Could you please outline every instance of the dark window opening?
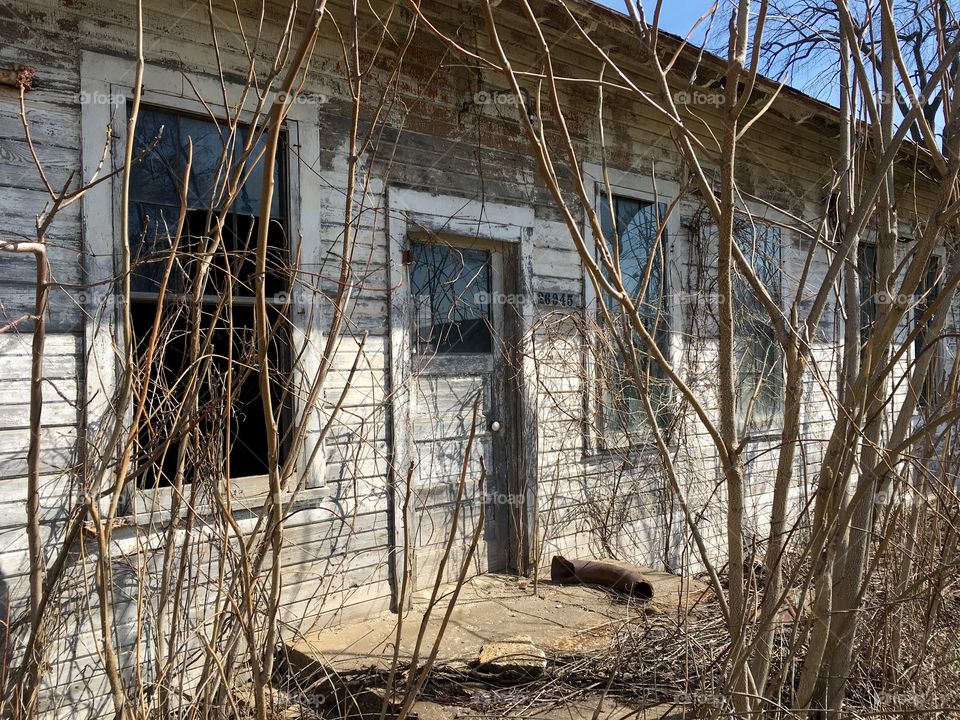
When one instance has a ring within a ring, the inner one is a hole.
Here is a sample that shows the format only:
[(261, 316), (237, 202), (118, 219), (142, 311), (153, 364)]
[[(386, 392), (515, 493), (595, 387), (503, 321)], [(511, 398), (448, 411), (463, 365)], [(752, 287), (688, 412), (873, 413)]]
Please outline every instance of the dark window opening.
[[(230, 312), (225, 307), (215, 321), (216, 306), (204, 304), (201, 312), (199, 338), (202, 346), (209, 338), (209, 360), (203, 363), (200, 377), (195, 383), (196, 408), (189, 404), (190, 362), (189, 307), (166, 303), (160, 330), (164, 345), (157, 361), (153, 363), (147, 388), (146, 411), (138, 439), (141, 451), (139, 485), (147, 487), (173, 485), (180, 442), (185, 442), (184, 482), (189, 483), (197, 472), (228, 472), (235, 478), (267, 474), (267, 430), (264, 417), (252, 306), (235, 305)], [(278, 308), (269, 308), (269, 315), (273, 330), (267, 358), (274, 408), (285, 406), (287, 389), (281, 379), (287, 374), (288, 349), (284, 320)], [(156, 302), (137, 301), (131, 305), (137, 359), (143, 360), (156, 316)], [(189, 433), (199, 433), (200, 442), (189, 442)], [(281, 443), (281, 463), (284, 456)]]
[[(281, 439), (280, 463), (284, 461), (290, 422), (289, 389), (285, 382), (290, 370), (288, 327), (282, 310), (290, 284), (286, 197), (285, 136), (278, 150), (274, 190), (267, 230), (267, 269), (265, 281), (271, 331), (266, 369), (259, 367), (254, 320), (256, 242), (261, 223), (262, 162), (256, 161), (265, 142), (259, 137), (248, 159), (243, 158), (243, 146), (253, 129), (241, 126), (232, 138), (226, 125), (183, 113), (142, 107), (134, 143), (136, 153), (147, 152), (132, 170), (129, 227), (132, 265), (131, 304), (136, 359), (144, 381), (137, 387), (133, 405), (145, 404), (138, 437), (138, 487), (172, 485), (180, 451), (184, 450), (183, 481), (189, 484), (195, 475), (216, 476), (226, 472), (236, 478), (267, 474), (267, 435), (259, 373), (267, 371)], [(193, 146), (183, 233), (176, 234), (189, 141)], [(236, 171), (244, 181), (227, 211), (226, 178)], [(164, 276), (169, 277), (158, 322), (161, 284)], [(156, 344), (150, 356), (148, 347), (155, 325), (159, 325)], [(193, 303), (194, 297), (200, 297), (199, 314)]]
[(423, 243), (411, 243), (412, 259), (411, 282), (413, 294), (417, 352), (443, 354), (483, 354), (493, 352), (493, 341), (491, 323), (491, 257), (488, 251), (472, 249), (461, 249), (441, 244)]

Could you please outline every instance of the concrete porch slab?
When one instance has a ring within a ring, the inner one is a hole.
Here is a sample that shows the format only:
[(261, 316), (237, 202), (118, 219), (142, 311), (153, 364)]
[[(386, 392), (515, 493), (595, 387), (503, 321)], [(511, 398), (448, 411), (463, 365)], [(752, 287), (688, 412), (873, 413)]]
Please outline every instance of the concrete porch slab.
[[(692, 716), (683, 709), (668, 705), (661, 705), (643, 710), (596, 697), (588, 697), (571, 702), (563, 707), (556, 707), (536, 713), (523, 715), (524, 720), (594, 720), (598, 705), (600, 710), (595, 720), (683, 720)], [(418, 720), (502, 720), (501, 717), (488, 714), (479, 714), (464, 708), (444, 706), (429, 702), (419, 702), (413, 706)]]
[[(587, 652), (603, 648), (625, 623), (643, 622), (643, 614), (684, 614), (705, 595), (706, 585), (695, 580), (644, 568), (644, 573), (654, 587), (654, 598), (651, 603), (643, 604), (617, 596), (601, 588), (579, 585), (557, 585), (542, 581), (534, 593), (532, 581), (524, 589), (517, 577), (492, 574), (477, 576), (465, 583), (450, 618), (438, 652), (436, 664), (463, 668), (474, 662), (484, 644), (522, 635), (529, 636), (548, 656)], [(369, 668), (389, 668), (393, 656), (398, 616), (391, 614), (313, 633), (288, 644), (288, 660), (294, 670), (323, 667), (327, 672), (348, 673)], [(414, 596), (409, 610), (403, 614), (399, 655), (401, 662), (410, 661), (429, 603), (429, 591)], [(451, 588), (440, 593), (424, 632), (420, 652), (421, 662), (430, 654), (452, 593)]]

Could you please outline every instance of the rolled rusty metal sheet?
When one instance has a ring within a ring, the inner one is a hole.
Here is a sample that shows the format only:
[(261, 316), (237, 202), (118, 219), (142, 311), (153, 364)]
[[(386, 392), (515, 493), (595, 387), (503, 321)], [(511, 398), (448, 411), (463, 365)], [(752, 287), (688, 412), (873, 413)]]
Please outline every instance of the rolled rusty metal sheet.
[(646, 601), (653, 599), (653, 586), (637, 569), (627, 565), (610, 561), (586, 560), (570, 560), (558, 555), (552, 558), (551, 567), (551, 581), (562, 584), (583, 583), (601, 585)]

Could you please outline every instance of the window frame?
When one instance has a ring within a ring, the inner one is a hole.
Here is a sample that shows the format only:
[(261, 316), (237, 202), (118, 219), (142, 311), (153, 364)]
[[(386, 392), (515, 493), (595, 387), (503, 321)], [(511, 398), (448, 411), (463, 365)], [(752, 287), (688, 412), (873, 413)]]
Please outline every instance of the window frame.
[[(861, 359), (873, 325), (876, 321), (878, 296), (880, 292), (876, 276), (877, 238), (871, 237), (858, 242), (857, 270), (860, 287), (860, 344), (859, 351)], [(920, 284), (913, 295), (914, 307), (901, 321), (901, 326), (913, 333), (926, 306), (935, 301), (942, 289), (943, 278), (946, 268), (943, 248), (937, 245), (932, 252), (924, 269)], [(938, 342), (932, 350), (933, 356), (930, 370), (916, 399), (916, 412), (924, 412), (936, 398), (939, 371), (943, 368), (945, 361), (943, 344)], [(905, 255), (901, 248), (917, 241), (908, 226), (902, 225), (897, 237), (895, 262), (899, 265)], [(867, 248), (874, 254), (869, 278), (871, 292), (869, 298), (864, 297), (864, 269), (860, 262), (861, 254)], [(911, 365), (917, 361), (925, 339), (926, 329), (921, 329), (910, 345), (909, 354)], [(869, 308), (870, 324), (863, 324), (865, 306)], [(895, 278), (899, 285), (907, 268), (901, 268), (899, 276)], [(935, 281), (930, 284), (931, 272)]]
[[(284, 127), (282, 146), (284, 156), (278, 173), (281, 177), (280, 186), (286, 194), (278, 198), (282, 205), (280, 217), (286, 242), (283, 252), (287, 261), (292, 260), (293, 252), (289, 244), (292, 237), (290, 233), (290, 206), (288, 148), (289, 138)], [(138, 485), (131, 483), (127, 489), (126, 506), (131, 507), (150, 506), (154, 495), (166, 496), (171, 492), (162, 486)], [(247, 475), (231, 475), (231, 486), (237, 489), (244, 497), (250, 496), (256, 499), (266, 496), (266, 492), (256, 492), (256, 488), (265, 487), (269, 476), (263, 472)], [(281, 406), (277, 407), (281, 437), (281, 454), (285, 454), (283, 447), (290, 439), (289, 435), (282, 437), (294, 427), (292, 421), (291, 394)], [(203, 117), (188, 111), (150, 104), (141, 103), (140, 114), (153, 110), (181, 118), (188, 118), (210, 123), (209, 116)], [(130, 292), (131, 305), (146, 305), (155, 308), (160, 299), (156, 292), (139, 290)], [(256, 297), (250, 294), (240, 294), (236, 288), (231, 302), (234, 308), (239, 308), (243, 311), (255, 307)], [(285, 372), (289, 373), (293, 350), (289, 341), (281, 340), (285, 346), (281, 362), (285, 367)], [(204, 294), (199, 301), (203, 309), (209, 309), (220, 303), (220, 295)], [(276, 296), (267, 295), (266, 302), (268, 309), (283, 310), (285, 303)], [(285, 297), (290, 295), (291, 288), (287, 285), (277, 293)], [(167, 302), (175, 302), (179, 296), (168, 291)], [(172, 444), (168, 452), (173, 451), (176, 445)], [(116, 162), (122, 163), (122, 158), (117, 158)], [(234, 213), (242, 217), (246, 213)], [(275, 220), (272, 215), (268, 222)], [(257, 376), (252, 375), (248, 382)], [(285, 326), (284, 334), (289, 330)]]
[[(444, 365), (469, 364), (473, 362), (485, 368), (489, 358), (493, 358), (497, 351), (496, 329), (502, 329), (504, 320), (502, 302), (497, 302), (496, 295), (502, 292), (504, 272), (503, 261), (503, 249), (498, 243), (478, 238), (463, 239), (452, 235), (421, 232), (408, 232), (406, 250), (410, 253), (411, 295), (413, 299), (411, 334), (411, 350), (414, 363), (422, 370), (431, 367), (437, 368)], [(491, 347), (487, 352), (440, 352), (435, 349), (427, 352), (421, 348), (416, 312), (417, 301), (413, 294), (412, 278), (415, 264), (414, 245), (440, 247), (455, 251), (478, 251), (487, 254), (487, 276), (489, 287), (487, 294), (487, 320), (491, 333)]]
[[(117, 274), (121, 248), (122, 209), (120, 200), (122, 176), (121, 172), (88, 191), (82, 199), (85, 283), (96, 291), (86, 293), (84, 386), (86, 403), (83, 421), (84, 453), (97, 450), (92, 446), (113, 415), (111, 405), (120, 381), (120, 363), (116, 352), (122, 335), (120, 297), (105, 289)], [(81, 57), (81, 149), (84, 178), (99, 177), (122, 165), (127, 139), (127, 105), (133, 98), (133, 62), (84, 50)], [(315, 188), (301, 185), (299, 155), (319, 156), (319, 112), (307, 104), (293, 104), (284, 123), (285, 149), (287, 251), (292, 258), (304, 227), (321, 227), (323, 199)], [(221, 104), (202, 103), (197, 97), (222, 98), (225, 87), (230, 100), (241, 98), (242, 86), (205, 75), (191, 76), (189, 83), (182, 72), (147, 64), (140, 105), (209, 119), (211, 107), (219, 120), (226, 118)], [(309, 308), (316, 292), (303, 288), (295, 277), (289, 287), (289, 355), (298, 360), (290, 381), (299, 386), (314, 376), (320, 360), (313, 353), (302, 352), (305, 346), (324, 340), (320, 315)], [(306, 437), (295, 463), (295, 476), (304, 477), (306, 489), (324, 488), (327, 461), (323, 450), (310, 462), (313, 446), (309, 438), (319, 432), (322, 422), (318, 412), (309, 412), (294, 394), (289, 411), (291, 430), (306, 422)], [(136, 523), (155, 522), (166, 515), (171, 488), (127, 488), (125, 492), (137, 492), (138, 513), (128, 517)], [(269, 495), (263, 474), (230, 479), (236, 502), (256, 508)], [(299, 248), (301, 264), (319, 260), (320, 248)], [(250, 125), (253, 111), (241, 110), (237, 121)], [(105, 130), (110, 125), (113, 133), (108, 153), (104, 154)], [(126, 424), (132, 423), (132, 406), (124, 409)]]
[[(635, 449), (651, 438), (651, 429), (643, 427), (628, 431), (617, 438), (606, 437), (603, 425), (598, 370), (593, 350), (598, 342), (594, 330), (589, 330), (583, 360), (585, 371), (583, 434), (583, 455), (588, 456)], [(675, 182), (640, 174), (635, 171), (623, 171), (608, 167), (606, 171), (599, 165), (584, 162), (583, 172), (585, 186), (593, 190), (593, 206), (598, 212), (608, 193), (612, 196), (646, 203), (659, 204), (667, 208), (679, 196), (679, 187)], [(672, 365), (680, 354), (680, 333), (676, 332), (677, 319), (680, 315), (676, 289), (681, 287), (680, 271), (676, 266), (676, 245), (680, 236), (680, 209), (675, 207), (666, 220), (666, 240), (663, 245), (663, 276), (666, 328), (664, 332), (665, 339), (661, 350)], [(584, 311), (588, 329), (597, 327), (600, 311), (596, 293), (586, 267), (582, 267), (582, 278), (584, 289)], [(595, 258), (599, 249), (588, 216), (584, 211), (583, 224), (583, 235)]]
[[(865, 343), (876, 321), (877, 309), (877, 295), (876, 258), (877, 247), (874, 241), (861, 239), (857, 246), (856, 270), (858, 280), (860, 305), (857, 309), (858, 315), (858, 326), (860, 337), (860, 346), (859, 351), (862, 357)], [(872, 254), (869, 268), (866, 267), (866, 255), (868, 251)], [(864, 273), (868, 268), (869, 274)], [(864, 290), (869, 290), (865, 295)]]
[[(916, 303), (910, 321), (911, 330), (918, 330), (912, 349), (912, 362), (916, 363), (928, 339), (929, 319), (923, 328), (918, 328), (922, 314), (934, 303), (943, 291), (942, 283), (946, 268), (942, 250), (935, 249), (929, 258), (916, 293)], [(943, 350), (943, 343), (938, 339), (929, 351), (933, 354), (928, 372), (916, 400), (918, 412), (925, 412), (932, 405), (936, 405), (939, 386), (938, 375), (944, 365)]]
[[(738, 383), (736, 398), (737, 421), (742, 436), (754, 440), (760, 440), (779, 435), (782, 430), (784, 407), (783, 403), (784, 375), (784, 361), (779, 342), (774, 335), (773, 343), (778, 356), (776, 360), (779, 369), (780, 387), (778, 414), (780, 419), (765, 425), (755, 424), (755, 407), (751, 420), (747, 423), (747, 417), (741, 414), (742, 400)], [(744, 222), (752, 227), (762, 225), (769, 229), (777, 228), (779, 239), (779, 279), (778, 297), (773, 298), (782, 311), (786, 294), (784, 288), (787, 244), (786, 240), (789, 232), (789, 228), (765, 212), (757, 212), (752, 206), (745, 208), (738, 208), (734, 216), (735, 232), (737, 222)], [(742, 282), (749, 286), (749, 282), (741, 276), (734, 263), (734, 284)], [(734, 338), (735, 348), (740, 339), (735, 331)], [(735, 316), (735, 327), (739, 324)], [(741, 380), (738, 372), (736, 381)], [(736, 236), (733, 242), (738, 242)], [(743, 253), (743, 247), (739, 248)]]

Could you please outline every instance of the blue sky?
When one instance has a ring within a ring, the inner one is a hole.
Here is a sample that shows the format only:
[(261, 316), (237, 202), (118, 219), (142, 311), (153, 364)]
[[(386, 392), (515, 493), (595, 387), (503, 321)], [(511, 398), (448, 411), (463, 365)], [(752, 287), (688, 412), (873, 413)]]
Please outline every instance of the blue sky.
[[(661, 28), (678, 35), (685, 36), (699, 19), (712, 5), (712, 1), (704, 0), (664, 0), (661, 12)], [(626, 12), (625, 0), (594, 0), (598, 2), (621, 12)], [(706, 20), (691, 37), (691, 41), (702, 44), (706, 27)], [(646, 13), (652, 13), (655, 7), (655, 0), (647, 0), (643, 3)], [(713, 31), (714, 37), (717, 29), (715, 26)]]
[[(712, 7), (714, 0), (664, 0), (661, 12), (661, 28), (680, 36), (685, 37), (700, 17)], [(838, 101), (838, 89), (835, 82), (823, 82), (822, 76), (818, 79), (821, 68), (816, 63), (800, 65), (794, 69), (794, 76), (788, 79), (789, 85), (836, 105)], [(711, 30), (710, 42), (705, 43), (705, 33), (708, 27), (705, 20), (690, 37), (691, 42), (701, 46), (705, 44), (716, 53), (718, 41), (722, 47), (726, 38), (726, 27), (718, 16)], [(626, 13), (625, 0), (593, 0), (598, 3)], [(643, 0), (643, 6), (648, 15), (648, 21), (656, 5), (656, 0)], [(723, 0), (719, 0), (722, 13), (725, 6)]]

